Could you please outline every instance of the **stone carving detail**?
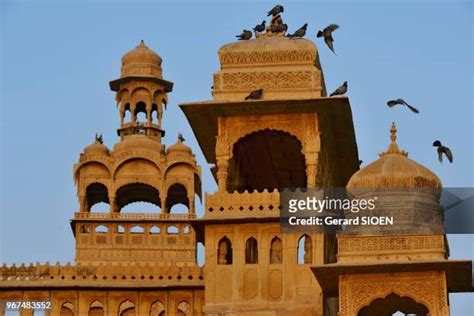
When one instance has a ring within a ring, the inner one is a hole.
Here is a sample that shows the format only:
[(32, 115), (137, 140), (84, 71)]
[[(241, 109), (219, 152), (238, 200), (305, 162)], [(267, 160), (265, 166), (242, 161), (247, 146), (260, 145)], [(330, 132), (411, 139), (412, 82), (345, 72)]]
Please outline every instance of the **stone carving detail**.
[(412, 236), (379, 236), (371, 238), (357, 237), (338, 237), (338, 252), (341, 253), (372, 252), (378, 252), (386, 250), (419, 250), (437, 249), (444, 250), (444, 239), (443, 235), (428, 235), (426, 236), (417, 236), (414, 238), (409, 238)]
[(362, 275), (345, 275), (341, 277), (340, 284), (340, 316), (348, 316), (356, 315), (363, 307), (368, 305), (374, 300), (378, 298), (383, 298), (392, 293), (402, 296), (409, 297), (426, 306), (429, 310), (431, 315), (445, 315), (447, 309), (446, 300), (447, 291), (445, 283), (445, 272), (408, 272), (406, 273), (378, 274)]
[(307, 62), (312, 64), (316, 58), (316, 51), (312, 50), (283, 50), (274, 52), (264, 51), (238, 52), (220, 53), (220, 61), (224, 69), (226, 65), (243, 64), (248, 65), (250, 64), (273, 63), (281, 64), (286, 62), (291, 63), (302, 63)]
[(289, 71), (285, 72), (244, 72), (222, 73), (222, 84), (218, 87), (223, 90), (232, 90), (239, 89), (246, 90), (253, 89), (257, 87), (267, 90), (296, 89), (307, 89), (316, 85), (320, 85), (320, 76), (315, 73), (317, 72), (309, 71)]

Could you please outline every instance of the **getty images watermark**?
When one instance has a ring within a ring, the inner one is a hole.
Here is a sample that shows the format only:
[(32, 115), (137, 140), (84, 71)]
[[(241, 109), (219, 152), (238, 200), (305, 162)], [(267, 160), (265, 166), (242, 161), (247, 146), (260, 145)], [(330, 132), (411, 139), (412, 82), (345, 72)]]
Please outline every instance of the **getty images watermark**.
[(283, 232), (315, 232), (357, 234), (431, 234), (454, 233), (474, 233), (473, 212), (474, 190), (470, 188), (451, 188), (442, 190), (416, 189), (392, 189), (363, 190), (347, 192), (345, 188), (322, 188), (318, 189), (285, 189), (280, 194), (280, 224)]

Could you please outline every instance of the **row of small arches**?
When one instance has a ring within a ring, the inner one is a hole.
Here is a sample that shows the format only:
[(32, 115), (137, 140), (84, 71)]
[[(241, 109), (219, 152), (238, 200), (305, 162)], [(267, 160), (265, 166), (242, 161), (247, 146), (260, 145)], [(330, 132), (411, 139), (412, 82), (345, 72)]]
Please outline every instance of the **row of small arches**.
[[(115, 204), (118, 209), (116, 211), (134, 212), (133, 208), (137, 206), (141, 207), (144, 203), (148, 212), (153, 211), (161, 212), (163, 205), (161, 205), (160, 193), (157, 189), (150, 185), (139, 183), (131, 183), (121, 187), (116, 190)], [(93, 212), (106, 212), (110, 211), (110, 206), (109, 193), (107, 187), (103, 183), (95, 182), (88, 185), (86, 189), (86, 203), (85, 210)], [(175, 183), (168, 188), (165, 202), (167, 212), (172, 213), (189, 213), (190, 207), (190, 202), (188, 196), (187, 188), (182, 183)]]
[[(145, 227), (138, 225), (133, 225), (129, 230), (131, 234), (141, 234), (145, 233)], [(166, 234), (180, 234), (180, 228), (176, 226), (172, 225), (168, 225), (166, 228)], [(105, 234), (109, 232), (109, 227), (102, 225), (97, 225), (94, 229), (94, 233)], [(148, 230), (148, 234), (161, 234), (161, 228), (153, 224)], [(117, 225), (115, 228), (114, 232), (118, 234), (125, 234), (127, 230), (125, 226)], [(88, 225), (82, 225), (80, 229), (80, 233), (89, 233), (90, 231)], [(185, 234), (189, 234), (191, 232), (190, 227), (187, 225), (182, 228), (182, 232)]]
[[(131, 300), (126, 300), (120, 304), (117, 314), (119, 316), (127, 316), (136, 315), (135, 305)], [(158, 300), (151, 304), (148, 315), (151, 316), (166, 316), (166, 310), (165, 305), (160, 301)], [(105, 308), (103, 304), (99, 301), (95, 301), (90, 304), (88, 312), (88, 316), (100, 316), (105, 315)], [(192, 315), (192, 309), (190, 303), (185, 300), (179, 302), (176, 309), (177, 316), (187, 316)], [(70, 316), (74, 315), (74, 306), (71, 302), (66, 302), (61, 305), (60, 315), (65, 316)]]
[[(304, 234), (299, 238), (297, 248), (297, 264), (312, 264), (312, 253), (313, 247), (311, 239), (308, 235)], [(217, 252), (217, 264), (222, 265), (229, 265), (233, 263), (233, 252), (231, 240), (226, 235), (219, 240)], [(245, 243), (245, 264), (257, 264), (259, 259), (259, 253), (258, 242), (255, 237), (249, 237)], [(276, 236), (270, 241), (270, 247), (269, 258), (270, 264), (279, 264), (283, 263), (283, 247), (282, 240)]]

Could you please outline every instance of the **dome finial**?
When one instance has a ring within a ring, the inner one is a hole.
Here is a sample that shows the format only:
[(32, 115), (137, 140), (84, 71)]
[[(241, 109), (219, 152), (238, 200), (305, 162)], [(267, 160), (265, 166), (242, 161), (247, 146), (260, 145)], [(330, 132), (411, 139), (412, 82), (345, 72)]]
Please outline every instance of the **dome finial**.
[(396, 141), (397, 135), (396, 137), (397, 130), (395, 122), (392, 122), (391, 129), (390, 128), (391, 137), (390, 135), (391, 142), (395, 143)]
[(397, 135), (397, 128), (395, 122), (392, 122), (392, 124), (390, 130), (390, 138), (391, 142), (388, 147), (387, 151), (379, 154), (380, 157), (387, 154), (398, 154), (406, 156), (408, 156), (407, 152), (403, 150), (400, 150), (398, 144), (396, 143)]
[(146, 46), (144, 41), (143, 38), (140, 42), (139, 46)]
[(185, 138), (184, 138), (182, 133), (178, 133), (178, 138), (177, 136), (178, 141), (182, 143), (183, 142), (185, 141)]

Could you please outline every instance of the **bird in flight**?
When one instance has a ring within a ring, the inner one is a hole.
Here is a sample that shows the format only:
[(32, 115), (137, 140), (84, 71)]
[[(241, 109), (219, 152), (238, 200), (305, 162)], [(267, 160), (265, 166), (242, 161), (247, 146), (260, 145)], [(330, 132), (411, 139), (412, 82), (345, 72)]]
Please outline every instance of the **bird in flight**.
[(347, 92), (348, 86), (348, 84), (346, 80), (342, 85), (337, 88), (334, 92), (330, 94), (330, 97), (338, 95), (343, 95)]
[(439, 140), (435, 140), (433, 143), (433, 147), (437, 147), (438, 157), (439, 161), (442, 162), (443, 160), (443, 154), (445, 155), (451, 164), (453, 161), (453, 155), (451, 151), (448, 147), (442, 145), (442, 144)]
[(332, 24), (328, 26), (321, 31), (321, 30), (318, 31), (317, 36), (318, 38), (323, 37), (326, 44), (333, 53), (336, 54), (334, 50), (333, 44), (334, 40), (332, 36), (332, 32), (339, 28), (339, 25), (335, 24)]
[(408, 107), (411, 111), (415, 113), (419, 113), (419, 110), (414, 107), (410, 105), (404, 100), (399, 98), (400, 99), (390, 100), (387, 103), (387, 104), (389, 107), (393, 107), (396, 105), (403, 105)]
[(288, 34), (287, 37), (292, 38), (301, 38), (305, 36), (308, 24), (306, 22), (304, 25), (292, 34)]
[(281, 5), (277, 5), (269, 11), (267, 12), (267, 16), (272, 16), (274, 17), (280, 13), (284, 12), (284, 7)]
[(253, 29), (255, 32), (263, 32), (265, 30), (265, 26), (266, 22), (264, 19), (261, 24), (256, 25)]
[(248, 30), (243, 30), (241, 34), (240, 35), (236, 35), (236, 36), (238, 39), (239, 40), (248, 40), (252, 38), (252, 32)]
[(261, 99), (263, 95), (263, 89), (256, 89), (258, 90), (251, 91), (248, 96), (245, 97), (245, 100), (250, 100), (248, 99), (256, 100)]

